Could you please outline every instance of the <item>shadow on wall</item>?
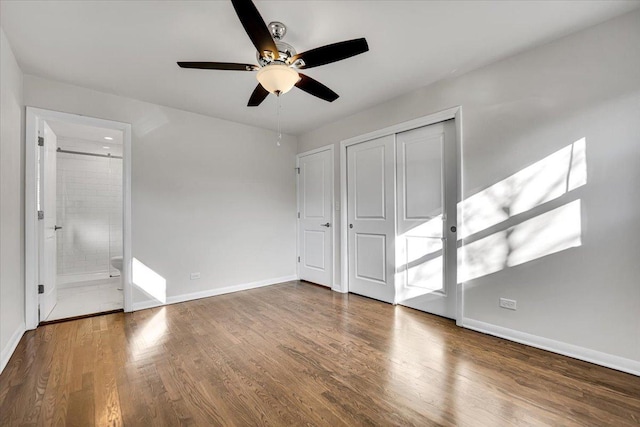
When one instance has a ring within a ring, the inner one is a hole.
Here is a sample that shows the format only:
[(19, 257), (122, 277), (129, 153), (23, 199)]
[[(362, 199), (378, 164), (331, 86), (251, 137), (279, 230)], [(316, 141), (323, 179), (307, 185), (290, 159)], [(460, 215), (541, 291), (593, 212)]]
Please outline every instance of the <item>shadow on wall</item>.
[[(459, 249), (458, 264), (458, 282), (468, 281), (571, 248), (582, 246), (581, 202), (575, 190), (587, 184), (586, 139), (582, 138), (497, 183), (458, 203), (458, 217), (463, 219), (457, 244)], [(397, 268), (399, 272), (407, 271), (415, 286), (423, 288), (423, 294), (441, 290), (443, 274), (442, 244), (436, 242), (410, 254), (408, 263)], [(442, 226), (442, 214), (417, 227), (431, 229), (437, 234)]]

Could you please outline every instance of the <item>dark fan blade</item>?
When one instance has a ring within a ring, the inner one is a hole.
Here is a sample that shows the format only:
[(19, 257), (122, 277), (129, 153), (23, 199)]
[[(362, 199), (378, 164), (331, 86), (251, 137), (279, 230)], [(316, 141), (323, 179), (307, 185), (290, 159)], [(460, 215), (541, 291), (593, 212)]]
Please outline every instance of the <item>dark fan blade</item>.
[(279, 57), (278, 50), (269, 30), (263, 19), (255, 6), (251, 0), (231, 0), (237, 14), (246, 32), (259, 53), (262, 55), (264, 51), (272, 51), (275, 60)]
[(230, 63), (218, 62), (176, 62), (182, 68), (206, 69), (219, 70), (251, 71), (258, 70), (260, 66), (249, 64)]
[(299, 76), (302, 78), (294, 85), (304, 91), (310, 94), (329, 102), (334, 101), (340, 96), (334, 92), (330, 89), (321, 83), (299, 72)]
[(261, 84), (258, 84), (251, 96), (247, 105), (248, 106), (250, 107), (259, 106), (269, 94), (267, 90), (263, 88)]
[(360, 38), (341, 42), (328, 45), (317, 48), (295, 55), (290, 62), (292, 63), (299, 59), (303, 60), (305, 64), (299, 67), (301, 69), (316, 67), (345, 59), (369, 51), (367, 42), (365, 38)]

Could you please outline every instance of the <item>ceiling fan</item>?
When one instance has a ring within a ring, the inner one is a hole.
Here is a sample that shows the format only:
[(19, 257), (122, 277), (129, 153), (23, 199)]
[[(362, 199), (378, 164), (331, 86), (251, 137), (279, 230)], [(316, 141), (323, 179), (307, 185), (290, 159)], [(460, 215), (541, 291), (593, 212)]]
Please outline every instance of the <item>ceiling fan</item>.
[(294, 86), (310, 94), (329, 102), (336, 100), (340, 96), (321, 83), (306, 75), (298, 72), (297, 70), (312, 68), (342, 60), (368, 51), (368, 45), (365, 38), (354, 39), (323, 46), (298, 54), (292, 46), (282, 41), (286, 31), (285, 25), (279, 22), (272, 22), (267, 26), (254, 4), (251, 0), (231, 0), (237, 14), (244, 28), (257, 50), (256, 57), (259, 65), (221, 62), (176, 62), (182, 68), (187, 68), (242, 71), (257, 71), (257, 78), (259, 82), (249, 99), (248, 106), (252, 107), (260, 105), (269, 93), (280, 95), (287, 92)]

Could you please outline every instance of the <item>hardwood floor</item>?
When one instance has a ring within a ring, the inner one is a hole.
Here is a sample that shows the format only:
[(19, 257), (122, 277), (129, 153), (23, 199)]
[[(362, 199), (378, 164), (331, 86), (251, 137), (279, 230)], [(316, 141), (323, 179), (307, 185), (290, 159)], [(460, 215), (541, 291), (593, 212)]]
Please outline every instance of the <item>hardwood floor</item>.
[(458, 425), (481, 426), (512, 425), (640, 425), (640, 381), (637, 377), (456, 327), (454, 322), (404, 307), (385, 304), (354, 295), (342, 295), (317, 286), (296, 282), (289, 283), (126, 314), (119, 313), (44, 326), (26, 333), (0, 379), (0, 425), (119, 425), (136, 426), (187, 425)]

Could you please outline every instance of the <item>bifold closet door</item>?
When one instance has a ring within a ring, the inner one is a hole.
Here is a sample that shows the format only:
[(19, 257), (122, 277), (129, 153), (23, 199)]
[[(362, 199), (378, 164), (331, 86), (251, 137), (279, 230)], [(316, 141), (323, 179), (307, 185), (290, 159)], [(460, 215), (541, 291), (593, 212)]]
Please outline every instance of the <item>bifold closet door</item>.
[(349, 291), (358, 294), (391, 303), (395, 302), (395, 162), (394, 134), (347, 147), (348, 259)]

